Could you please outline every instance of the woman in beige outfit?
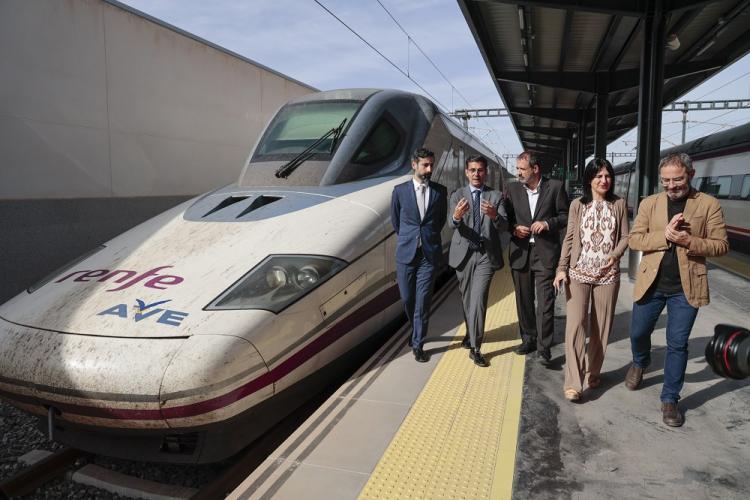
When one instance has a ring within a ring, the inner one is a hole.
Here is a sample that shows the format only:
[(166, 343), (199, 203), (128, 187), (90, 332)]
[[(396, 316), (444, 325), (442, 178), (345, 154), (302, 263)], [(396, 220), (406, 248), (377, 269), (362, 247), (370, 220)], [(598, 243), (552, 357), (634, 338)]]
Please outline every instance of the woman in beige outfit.
[[(605, 159), (595, 158), (586, 166), (583, 176), (583, 196), (573, 201), (570, 206), (567, 229), (557, 270), (553, 284), (556, 290), (566, 283), (566, 306), (567, 312), (565, 345), (566, 361), (564, 391), (566, 399), (575, 401), (580, 400), (586, 377), (588, 388), (599, 386), (599, 377), (612, 324), (619, 287), (619, 261), (627, 247), (629, 229), (626, 201), (614, 195), (614, 173), (611, 163)], [(589, 340), (586, 348), (586, 335), (587, 329)]]

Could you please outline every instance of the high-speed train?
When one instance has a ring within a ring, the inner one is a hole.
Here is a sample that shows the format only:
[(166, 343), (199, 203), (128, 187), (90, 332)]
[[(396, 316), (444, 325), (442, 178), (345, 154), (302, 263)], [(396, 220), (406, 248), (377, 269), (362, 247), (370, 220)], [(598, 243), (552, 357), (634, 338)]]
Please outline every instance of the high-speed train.
[[(197, 463), (214, 462), (235, 453), (308, 398), (334, 367), (403, 312), (395, 277), (395, 236), (388, 217), (392, 188), (411, 176), (410, 152), (423, 146), (437, 153), (433, 179), (453, 190), (465, 181), (462, 166), (467, 155), (479, 153), (489, 158), (492, 184), (501, 188), (503, 168), (492, 152), (424, 97), (399, 91), (358, 89), (315, 93), (285, 104), (270, 121), (247, 161), (237, 183), (192, 199), (114, 238), (0, 306), (0, 397), (36, 416), (56, 441), (96, 453), (140, 460)], [(442, 237), (447, 249), (450, 228)]]
[[(745, 253), (750, 253), (750, 123), (697, 139), (661, 152), (661, 157), (674, 153), (687, 153), (692, 158), (695, 172), (692, 182), (694, 188), (718, 198), (724, 211), (730, 248)], [(618, 195), (627, 199), (629, 207), (635, 207), (637, 195), (630, 182), (635, 168), (634, 161), (615, 166), (615, 191)]]

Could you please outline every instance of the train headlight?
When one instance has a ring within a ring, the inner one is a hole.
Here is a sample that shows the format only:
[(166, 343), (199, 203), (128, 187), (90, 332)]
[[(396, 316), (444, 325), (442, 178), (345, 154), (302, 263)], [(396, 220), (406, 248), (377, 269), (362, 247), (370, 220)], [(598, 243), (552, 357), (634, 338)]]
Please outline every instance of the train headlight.
[(266, 276), (266, 281), (270, 288), (274, 289), (279, 288), (285, 286), (288, 282), (288, 276), (287, 272), (283, 267), (279, 266), (273, 266), (267, 271)]
[(303, 267), (297, 272), (296, 277), (296, 284), (302, 288), (309, 288), (314, 286), (318, 282), (320, 278), (320, 274), (317, 268), (311, 265), (308, 265)]
[(265, 259), (207, 306), (207, 310), (264, 309), (277, 313), (298, 300), (320, 285), (348, 264), (344, 261), (330, 257), (307, 255), (272, 255)]

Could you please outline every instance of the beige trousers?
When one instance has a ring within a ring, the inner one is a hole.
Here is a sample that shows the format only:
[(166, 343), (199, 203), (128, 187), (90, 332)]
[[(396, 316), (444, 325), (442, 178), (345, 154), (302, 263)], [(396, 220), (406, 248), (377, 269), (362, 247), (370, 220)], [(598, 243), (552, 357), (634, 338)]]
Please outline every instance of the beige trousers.
[[(579, 392), (583, 391), (585, 379), (591, 380), (598, 379), (601, 369), (613, 320), (619, 287), (619, 281), (613, 284), (603, 285), (584, 284), (570, 278), (566, 291), (566, 316), (565, 353), (566, 357), (564, 389), (571, 388)], [(585, 344), (588, 329), (588, 345)]]

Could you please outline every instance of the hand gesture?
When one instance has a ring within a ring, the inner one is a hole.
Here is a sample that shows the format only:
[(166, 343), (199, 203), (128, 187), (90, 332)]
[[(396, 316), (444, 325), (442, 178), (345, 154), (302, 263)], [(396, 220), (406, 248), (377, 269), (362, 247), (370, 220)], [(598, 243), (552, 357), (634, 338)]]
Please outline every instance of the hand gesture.
[(670, 221), (665, 228), (665, 238), (669, 241), (677, 245), (685, 247), (689, 247), (691, 236), (689, 232), (689, 226), (685, 221), (682, 213), (677, 213)]
[(516, 237), (520, 239), (524, 239), (529, 237), (531, 233), (530, 228), (526, 226), (518, 225), (514, 227), (513, 235)]
[(468, 212), (469, 208), (469, 204), (466, 198), (461, 198), (455, 207), (453, 215), (453, 219), (457, 221), (461, 220), (464, 215)]
[(531, 233), (536, 235), (548, 230), (548, 226), (546, 222), (542, 221), (536, 221), (534, 222), (533, 222), (530, 228)]
[(498, 213), (496, 207), (491, 203), (483, 199), (481, 202), (480, 209), (486, 216), (492, 220), (494, 220)]

